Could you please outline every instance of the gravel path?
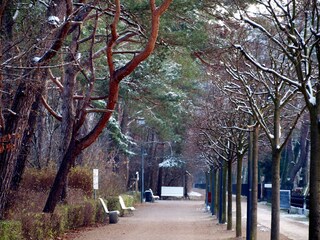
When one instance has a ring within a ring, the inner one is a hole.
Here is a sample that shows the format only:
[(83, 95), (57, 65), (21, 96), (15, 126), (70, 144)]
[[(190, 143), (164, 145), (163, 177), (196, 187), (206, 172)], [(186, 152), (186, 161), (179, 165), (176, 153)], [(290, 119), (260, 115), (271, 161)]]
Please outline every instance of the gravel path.
[[(227, 231), (225, 224), (218, 224), (215, 216), (211, 216), (207, 211), (205, 213), (203, 201), (165, 200), (161, 200), (154, 203), (146, 203), (136, 206), (137, 209), (133, 216), (121, 217), (117, 224), (108, 225), (79, 232), (72, 237), (69, 236), (67, 239), (81, 240), (100, 240), (104, 239), (121, 240), (189, 240), (235, 239), (235, 230)], [(258, 240), (270, 240), (270, 229), (264, 224), (258, 227)], [(281, 236), (281, 240), (296, 239), (294, 236)], [(307, 233), (307, 226), (304, 226), (302, 232)], [(297, 225), (293, 225), (292, 233), (294, 232)], [(243, 230), (243, 236), (245, 236), (245, 228)], [(264, 216), (264, 213), (260, 214), (260, 209), (259, 212), (260, 216)], [(243, 227), (245, 227), (245, 218), (244, 219)], [(265, 214), (270, 214), (267, 210)], [(290, 233), (290, 228), (286, 230)]]

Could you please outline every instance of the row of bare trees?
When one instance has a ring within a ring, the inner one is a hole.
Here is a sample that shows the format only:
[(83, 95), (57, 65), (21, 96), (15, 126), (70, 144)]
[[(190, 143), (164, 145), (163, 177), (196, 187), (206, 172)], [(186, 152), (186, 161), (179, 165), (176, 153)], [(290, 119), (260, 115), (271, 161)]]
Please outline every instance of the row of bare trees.
[[(280, 171), (281, 155), (288, 145), (292, 149), (292, 132), (298, 132), (296, 127), (298, 123), (301, 130), (300, 136), (304, 140), (298, 140), (301, 147), (300, 152), (302, 157), (301, 162), (306, 160), (307, 136), (310, 131), (310, 214), (309, 239), (319, 239), (319, 233), (319, 153), (319, 129), (317, 117), (319, 113), (319, 25), (319, 3), (315, 1), (292, 1), (285, 3), (278, 1), (257, 1), (254, 11), (239, 11), (241, 19), (232, 21), (225, 21), (221, 33), (230, 32), (230, 37), (220, 45), (226, 52), (220, 55), (217, 61), (210, 60), (211, 56), (209, 52), (197, 56), (204, 64), (209, 72), (214, 72), (211, 77), (215, 87), (209, 102), (215, 102), (211, 112), (199, 118), (202, 124), (200, 130), (200, 142), (203, 154), (209, 165), (214, 167), (221, 166), (220, 160), (230, 161), (228, 151), (233, 151), (235, 157), (238, 152), (245, 153), (243, 149), (230, 139), (234, 131), (250, 131), (254, 133), (256, 140), (249, 144), (248, 139), (237, 137), (239, 141), (253, 146), (250, 152), (253, 160), (253, 187), (257, 188), (258, 137), (267, 140), (272, 158), (272, 200), (271, 239), (279, 239), (280, 233)], [(241, 159), (238, 157), (238, 166), (237, 176), (241, 175)], [(234, 113), (233, 117), (226, 116), (220, 111), (229, 111)], [(252, 239), (256, 239), (256, 230), (252, 229)], [(256, 217), (253, 217), (253, 222), (251, 226), (256, 227)], [(237, 226), (236, 236), (241, 236), (241, 232)], [(293, 179), (298, 170), (292, 168)], [(303, 166), (296, 160), (298, 169)], [(240, 121), (236, 121), (238, 116), (242, 116)], [(311, 127), (306, 130), (309, 121)], [(208, 112), (206, 105), (203, 111)], [(306, 113), (310, 114), (307, 120)], [(222, 50), (217, 48), (218, 53)]]

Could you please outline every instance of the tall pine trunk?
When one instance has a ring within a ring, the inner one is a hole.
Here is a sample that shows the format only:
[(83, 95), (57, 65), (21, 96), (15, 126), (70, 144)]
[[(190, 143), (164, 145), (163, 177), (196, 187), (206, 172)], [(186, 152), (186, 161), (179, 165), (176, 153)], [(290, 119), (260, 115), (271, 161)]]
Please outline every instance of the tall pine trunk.
[(81, 152), (81, 149), (76, 144), (76, 139), (72, 138), (63, 158), (53, 184), (50, 191), (48, 198), (43, 211), (49, 213), (53, 213), (57, 203), (58, 203), (61, 197), (63, 190), (65, 183), (66, 185), (67, 176), (77, 157)]

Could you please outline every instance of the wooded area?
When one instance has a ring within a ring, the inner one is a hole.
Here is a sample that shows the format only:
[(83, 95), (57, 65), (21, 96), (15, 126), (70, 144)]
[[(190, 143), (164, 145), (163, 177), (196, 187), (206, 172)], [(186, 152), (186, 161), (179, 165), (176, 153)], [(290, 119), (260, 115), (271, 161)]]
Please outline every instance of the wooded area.
[[(158, 195), (162, 186), (182, 186), (189, 189), (208, 172), (215, 183), (215, 191), (224, 191), (223, 200), (215, 199), (215, 212), (221, 215), (221, 222), (227, 222), (227, 229), (232, 229), (232, 183), (237, 184), (236, 207), (236, 236), (241, 237), (241, 183), (252, 183), (252, 210), (251, 239), (256, 239), (258, 183), (272, 183), (272, 219), (271, 240), (280, 238), (280, 189), (287, 189), (310, 197), (309, 239), (320, 239), (320, 137), (319, 116), (320, 97), (319, 92), (320, 70), (320, 3), (316, 0), (294, 1), (243, 1), (171, 0), (127, 1), (15, 0), (1, 0), (0, 5), (1, 26), (0, 59), (0, 219), (8, 219), (12, 194), (24, 191), (30, 173), (54, 172), (54, 177), (45, 191), (46, 203), (41, 208), (44, 213), (53, 213), (57, 205), (67, 202), (69, 190), (72, 184), (68, 180), (72, 171), (84, 171), (99, 168), (109, 185), (103, 194), (110, 195), (137, 189), (137, 172), (142, 178), (145, 189), (152, 188)], [(223, 210), (216, 207), (219, 201), (224, 203)]]

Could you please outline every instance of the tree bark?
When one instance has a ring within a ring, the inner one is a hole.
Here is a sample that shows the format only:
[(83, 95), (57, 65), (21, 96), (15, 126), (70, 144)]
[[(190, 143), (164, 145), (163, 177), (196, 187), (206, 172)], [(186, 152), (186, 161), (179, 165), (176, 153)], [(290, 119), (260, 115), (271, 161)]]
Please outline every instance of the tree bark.
[(227, 163), (228, 169), (228, 182), (227, 180), (228, 186), (227, 185), (228, 190), (228, 201), (227, 218), (227, 230), (232, 230), (232, 196), (232, 159), (229, 159)]
[(310, 184), (309, 215), (309, 239), (311, 240), (316, 239), (320, 239), (320, 186), (320, 147), (319, 149), (320, 143), (320, 135), (318, 115), (316, 109), (310, 109), (310, 135), (311, 139), (310, 144), (311, 144), (310, 167)]
[(271, 208), (272, 212), (271, 217), (271, 240), (279, 240), (280, 234), (280, 157), (281, 155), (278, 149), (273, 149), (272, 158), (272, 204)]
[(24, 131), (23, 138), (22, 140), (23, 144), (21, 147), (20, 152), (17, 159), (15, 168), (14, 173), (11, 184), (11, 189), (14, 190), (18, 190), (19, 187), (22, 179), (22, 176), (24, 172), (27, 160), (30, 150), (30, 146), (33, 134), (35, 129), (37, 117), (37, 113), (39, 108), (40, 98), (41, 97), (38, 93), (37, 100), (33, 103), (31, 112), (29, 116), (28, 124), (28, 128)]
[(304, 120), (301, 127), (300, 134), (300, 156), (298, 162), (297, 162), (292, 166), (289, 177), (290, 177), (290, 182), (293, 183), (297, 173), (305, 163), (307, 161), (308, 155), (307, 148), (308, 142), (309, 128), (309, 124), (307, 123), (307, 119), (304, 119)]
[(80, 147), (76, 145), (76, 139), (72, 138), (67, 149), (63, 158), (60, 166), (55, 178), (53, 185), (51, 189), (46, 203), (43, 212), (52, 213), (53, 213), (57, 203), (59, 202), (63, 189), (64, 185), (66, 184), (66, 180), (69, 172), (76, 159), (76, 158), (81, 152), (81, 148), (78, 148)]
[(223, 183), (222, 192), (222, 223), (226, 223), (227, 219), (227, 201), (226, 197), (227, 183), (227, 165), (225, 161), (223, 164), (222, 170), (223, 172), (223, 180), (222, 185)]
[(242, 179), (242, 169), (243, 155), (241, 154), (237, 154), (237, 173), (236, 192), (236, 237), (241, 237), (242, 235), (242, 222), (241, 203), (241, 197)]
[(252, 203), (251, 232), (251, 240), (256, 240), (257, 238), (257, 226), (258, 222), (257, 221), (258, 213), (257, 209), (258, 201), (258, 169), (259, 149), (259, 125), (254, 126), (253, 139), (253, 153), (252, 174), (252, 198), (251, 203)]

